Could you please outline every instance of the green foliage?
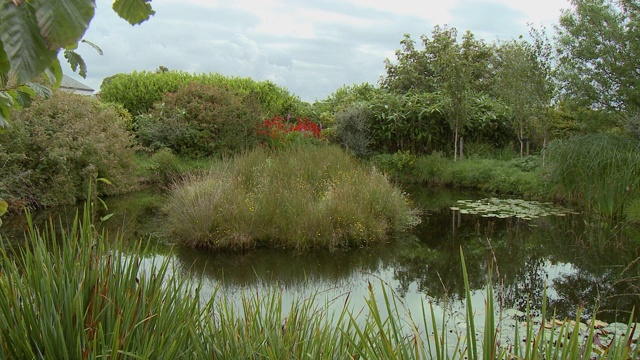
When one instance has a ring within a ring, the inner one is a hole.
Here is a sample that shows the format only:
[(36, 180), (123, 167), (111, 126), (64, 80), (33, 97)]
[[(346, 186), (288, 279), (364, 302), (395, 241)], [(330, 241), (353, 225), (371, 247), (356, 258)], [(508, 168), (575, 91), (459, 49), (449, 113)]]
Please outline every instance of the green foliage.
[(493, 91), (501, 101), (509, 107), (511, 118), (514, 124), (520, 144), (520, 155), (524, 155), (524, 144), (523, 139), (530, 136), (535, 122), (544, 123), (544, 116), (546, 108), (550, 106), (553, 90), (550, 73), (542, 57), (538, 54), (534, 45), (522, 40), (518, 41), (513, 40), (509, 42), (502, 42), (497, 49), (496, 60), (499, 70), (496, 77), (496, 84), (493, 88)]
[(372, 159), (373, 163), (382, 171), (395, 179), (411, 179), (416, 167), (417, 156), (408, 151), (399, 151), (393, 154), (383, 154), (375, 155)]
[(635, 198), (630, 200), (624, 210), (624, 215), (627, 220), (636, 223), (640, 223), (640, 198)]
[(640, 154), (637, 141), (617, 135), (600, 133), (581, 136), (576, 136), (566, 140), (556, 140), (548, 145), (549, 182), (556, 186), (555, 190), (556, 196), (566, 198), (600, 214), (604, 217), (612, 220), (621, 217), (628, 202), (640, 195), (640, 183), (637, 175), (640, 171)]
[(150, 159), (151, 166), (149, 168), (150, 176), (153, 182), (162, 185), (168, 185), (177, 180), (180, 175), (183, 171), (180, 161), (180, 159), (167, 148), (163, 148), (152, 155)]
[(87, 185), (99, 178), (108, 178), (113, 185), (98, 184), (98, 196), (127, 192), (137, 186), (137, 179), (133, 175), (135, 167), (133, 140), (132, 135), (122, 126), (126, 121), (117, 109), (102, 104), (97, 100), (79, 95), (57, 91), (51, 99), (35, 101), (31, 107), (15, 112), (12, 127), (0, 133), (0, 160), (3, 165), (3, 176), (0, 182), (0, 195), (10, 202), (33, 206), (46, 206), (73, 203), (85, 197)]
[(634, 111), (640, 110), (640, 95), (637, 90), (640, 86), (640, 13), (640, 3), (636, 0), (571, 0), (572, 8), (563, 12), (557, 28), (558, 68), (558, 77), (563, 87), (563, 97), (582, 106)]
[[(374, 86), (368, 83), (361, 83), (363, 84), (344, 85), (333, 92), (324, 100), (315, 102), (312, 107), (316, 114), (330, 113), (335, 115), (336, 113), (346, 109), (358, 103), (365, 103), (371, 100), (379, 90)], [(332, 126), (334, 123), (323, 123), (324, 127)]]
[(525, 197), (538, 197), (545, 196), (547, 187), (542, 174), (541, 159), (537, 157), (513, 158), (509, 160), (502, 160), (475, 156), (456, 161), (445, 157), (442, 153), (435, 152), (427, 156), (417, 156), (407, 152), (399, 152), (392, 155), (386, 154), (374, 156), (372, 160), (381, 170), (393, 178), (401, 181), (461, 188), (475, 189), (487, 192), (520, 196)]
[[(548, 121), (546, 130), (550, 140), (557, 139), (567, 139), (577, 135), (584, 135), (594, 133), (615, 133), (622, 134), (624, 130), (622, 119), (619, 113), (603, 110), (595, 110), (582, 107), (568, 106), (563, 102), (549, 112)], [(631, 127), (626, 130), (632, 134)]]
[(249, 248), (257, 246), (287, 247), (302, 250), (321, 247), (330, 248), (354, 247), (387, 240), (390, 233), (401, 231), (415, 224), (419, 219), (402, 192), (390, 185), (383, 175), (360, 164), (337, 146), (304, 147), (287, 148), (275, 153), (261, 148), (227, 162), (221, 163), (206, 174), (189, 177), (174, 186), (165, 209), (167, 237), (187, 246), (228, 249)]
[(167, 147), (178, 155), (196, 158), (205, 156), (234, 154), (240, 152), (257, 144), (257, 138), (254, 130), (259, 121), (262, 110), (258, 102), (253, 96), (241, 94), (224, 85), (205, 85), (197, 83), (192, 83), (182, 87), (174, 93), (168, 93), (164, 95), (162, 103), (157, 103), (151, 113), (136, 117), (135, 128), (138, 139), (143, 146), (156, 150)]
[(371, 142), (370, 127), (370, 116), (368, 112), (368, 108), (366, 103), (357, 103), (336, 113), (335, 138), (338, 143), (356, 156), (363, 157), (367, 155), (370, 151), (369, 146)]
[[(82, 76), (86, 76), (86, 65), (80, 55), (75, 50), (95, 13), (95, 1), (90, 0), (24, 1), (2, 0), (0, 4), (0, 127), (6, 127), (11, 108), (21, 108), (25, 101), (29, 102), (35, 97), (33, 80), (45, 72), (53, 85), (59, 86), (62, 76), (62, 70), (57, 57), (60, 50), (64, 49), (64, 54), (74, 71), (79, 70)], [(154, 12), (146, 0), (117, 0), (113, 6), (118, 15), (134, 24), (146, 21)], [(88, 43), (96, 48), (94, 44)]]
[[(383, 114), (379, 122), (386, 127), (381, 133), (388, 139), (396, 139), (396, 144), (384, 144), (385, 151), (409, 150), (419, 153), (429, 153), (433, 151), (453, 151), (454, 159), (458, 156), (461, 139), (477, 142), (486, 142), (497, 148), (502, 148), (510, 141), (532, 137), (534, 128), (541, 134), (540, 148), (544, 144), (546, 109), (550, 106), (554, 88), (551, 79), (550, 46), (541, 32), (533, 32), (533, 44), (522, 40), (500, 43), (487, 44), (468, 31), (460, 38), (456, 28), (435, 26), (430, 36), (421, 35), (422, 48), (416, 47), (415, 41), (407, 34), (401, 42), (401, 49), (396, 51), (396, 61), (385, 60), (386, 74), (381, 80), (382, 89), (409, 99), (416, 96), (430, 99), (428, 108), (422, 101), (399, 106), (389, 94), (383, 103), (384, 108), (375, 108), (374, 114)], [(404, 134), (398, 134), (405, 124), (419, 134), (420, 140), (414, 135), (408, 142)], [(425, 124), (425, 114), (430, 118), (439, 117), (437, 125), (432, 122)], [(426, 142), (431, 142), (431, 146), (423, 147)]]
[(451, 133), (443, 111), (443, 97), (436, 93), (398, 95), (390, 92), (381, 92), (374, 97), (370, 104), (370, 113), (372, 117), (370, 128), (372, 150), (393, 153), (399, 151), (410, 151), (414, 153), (428, 153), (432, 151), (447, 149)]
[(0, 335), (0, 357), (18, 359), (87, 359), (132, 357), (161, 359), (192, 358), (204, 358), (210, 349), (204, 336), (206, 319), (212, 319), (212, 314), (205, 311), (198, 297), (198, 287), (185, 283), (184, 277), (174, 271), (170, 259), (158, 262), (143, 258), (142, 241), (127, 249), (124, 240), (118, 236), (113, 244), (104, 234), (97, 233), (91, 221), (91, 208), (86, 206), (84, 211), (67, 229), (57, 229), (53, 219), (41, 230), (36, 229), (28, 216), (30, 226), (24, 248), (16, 253), (1, 238), (0, 263), (0, 322), (4, 330)]
[(152, 72), (147, 71), (135, 72), (128, 74), (117, 74), (105, 79), (101, 86), (101, 100), (122, 104), (131, 114), (136, 115), (144, 114), (151, 110), (156, 102), (160, 102), (167, 93), (172, 93), (192, 83), (196, 83), (200, 85), (208, 85), (220, 88), (225, 87), (246, 97), (255, 98), (261, 106), (263, 111), (260, 116), (270, 117), (276, 115), (290, 114), (294, 116), (307, 117), (311, 110), (297, 97), (291, 94), (287, 90), (268, 81), (257, 82), (249, 78), (229, 77), (219, 74), (193, 74), (181, 71), (174, 71)]

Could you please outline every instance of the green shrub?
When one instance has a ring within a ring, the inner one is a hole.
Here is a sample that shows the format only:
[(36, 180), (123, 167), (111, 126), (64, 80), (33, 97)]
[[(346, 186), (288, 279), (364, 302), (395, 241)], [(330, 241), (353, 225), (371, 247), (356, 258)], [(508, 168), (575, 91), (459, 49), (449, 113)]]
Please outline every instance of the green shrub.
[(151, 174), (153, 181), (154, 182), (160, 185), (167, 185), (175, 181), (182, 172), (182, 168), (180, 163), (180, 159), (168, 149), (164, 148), (152, 155), (150, 160), (151, 164), (149, 170)]
[(136, 120), (136, 132), (142, 145), (155, 150), (167, 147), (180, 156), (197, 157), (234, 154), (256, 145), (257, 141), (255, 126), (259, 123), (262, 110), (256, 99), (251, 96), (245, 96), (224, 85), (217, 86), (192, 83), (182, 87), (174, 93), (168, 93), (164, 95), (162, 103), (158, 103), (150, 114), (139, 116)]
[(193, 74), (181, 71), (153, 72), (144, 71), (140, 72), (135, 72), (128, 74), (117, 74), (105, 79), (100, 88), (101, 100), (120, 104), (135, 116), (149, 112), (153, 108), (155, 103), (160, 102), (167, 93), (172, 93), (191, 83), (196, 83), (202, 85), (210, 85), (216, 87), (226, 87), (245, 96), (254, 96), (264, 112), (260, 116), (270, 117), (276, 115), (290, 114), (294, 116), (306, 117), (310, 116), (310, 106), (302, 101), (287, 90), (269, 81), (256, 82), (250, 78), (230, 77), (215, 73), (211, 74)]
[(105, 106), (96, 99), (63, 92), (56, 92), (49, 100), (37, 100), (29, 107), (12, 114), (12, 127), (0, 133), (0, 161), (3, 165), (3, 175), (0, 181), (0, 196), (13, 203), (34, 206), (45, 206), (74, 203), (85, 198), (87, 185), (99, 178), (106, 178), (114, 185), (110, 186), (103, 183), (98, 184), (98, 195), (110, 195), (129, 191), (137, 187), (137, 179), (133, 174), (136, 167), (132, 135), (125, 128), (127, 119), (122, 117), (122, 112), (110, 106)]
[(414, 173), (417, 156), (409, 151), (398, 151), (392, 154), (383, 154), (375, 155), (372, 159), (373, 162), (379, 169), (393, 178), (401, 180), (411, 179), (415, 173)]
[(391, 186), (383, 175), (373, 169), (369, 170), (336, 146), (304, 147), (286, 148), (277, 152), (258, 149), (220, 165), (204, 175), (190, 177), (173, 187), (165, 211), (166, 236), (188, 246), (214, 248), (248, 248), (258, 246), (272, 246), (302, 249), (319, 247), (332, 248), (359, 246), (374, 242), (385, 241), (390, 233), (401, 231), (419, 221), (402, 192)]
[(368, 110), (365, 103), (357, 103), (341, 111), (336, 114), (335, 137), (339, 144), (356, 156), (361, 157), (368, 155), (370, 151), (369, 146), (371, 143), (370, 122)]

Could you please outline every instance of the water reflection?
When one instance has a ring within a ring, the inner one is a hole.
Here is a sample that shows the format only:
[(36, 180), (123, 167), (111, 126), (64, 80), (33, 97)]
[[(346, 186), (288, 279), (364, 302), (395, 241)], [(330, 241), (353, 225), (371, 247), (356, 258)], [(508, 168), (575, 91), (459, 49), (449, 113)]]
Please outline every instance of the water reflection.
[[(578, 215), (563, 217), (545, 217), (532, 220), (485, 218), (453, 212), (448, 208), (459, 199), (480, 199), (483, 195), (416, 188), (409, 191), (416, 205), (424, 210), (424, 220), (413, 233), (388, 244), (337, 252), (315, 251), (301, 254), (277, 249), (257, 249), (240, 253), (227, 253), (175, 247), (171, 252), (180, 271), (202, 274), (211, 288), (222, 286), (225, 292), (241, 291), (268, 287), (274, 284), (289, 292), (303, 297), (314, 292), (323, 292), (329, 298), (351, 295), (352, 299), (366, 297), (368, 283), (384, 282), (390, 285), (412, 310), (418, 312), (426, 299), (442, 305), (446, 298), (451, 307), (462, 306), (455, 301), (464, 299), (464, 288), (459, 253), (461, 247), (464, 251), (470, 283), (473, 290), (483, 289), (492, 270), (498, 300), (501, 306), (523, 311), (528, 307), (540, 309), (545, 291), (550, 305), (561, 316), (573, 317), (578, 306), (582, 306), (584, 316), (589, 316), (597, 309), (599, 318), (610, 321), (626, 320), (632, 307), (640, 308), (640, 261), (632, 262), (640, 256), (638, 230), (631, 226), (610, 227)], [(117, 199), (108, 199), (109, 211), (116, 214), (106, 224), (134, 238), (149, 238), (158, 225), (160, 196), (148, 193)], [(12, 219), (7, 219), (0, 231), (4, 236), (11, 232)], [(484, 303), (481, 291), (474, 294), (477, 308), (482, 308)], [(66, 210), (52, 213), (72, 216), (74, 211)], [(21, 227), (20, 219), (14, 221)], [(48, 215), (36, 215), (45, 219)]]

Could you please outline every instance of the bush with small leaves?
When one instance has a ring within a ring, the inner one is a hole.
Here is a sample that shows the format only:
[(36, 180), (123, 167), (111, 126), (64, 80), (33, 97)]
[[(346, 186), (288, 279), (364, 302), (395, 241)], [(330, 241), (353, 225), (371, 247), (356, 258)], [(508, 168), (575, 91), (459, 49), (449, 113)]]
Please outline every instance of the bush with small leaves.
[(109, 195), (129, 191), (137, 187), (137, 179), (132, 175), (136, 166), (134, 157), (135, 151), (132, 134), (126, 130), (127, 119), (122, 117), (123, 112), (111, 106), (106, 106), (93, 98), (57, 91), (49, 100), (37, 100), (28, 108), (16, 111), (12, 115), (12, 127), (0, 133), (0, 161), (3, 165), (3, 175), (0, 181), (0, 196), (12, 204), (22, 204), (34, 207), (73, 203), (86, 197), (87, 185), (99, 178), (107, 178), (112, 185), (98, 182), (98, 195)]
[(369, 114), (365, 103), (357, 103), (337, 113), (337, 117), (335, 133), (335, 137), (340, 144), (356, 156), (362, 157), (366, 156), (370, 152), (369, 145), (371, 144), (370, 123)]
[(205, 85), (197, 83), (191, 83), (172, 93), (165, 94), (161, 103), (157, 103), (150, 114), (140, 116), (136, 119), (135, 130), (141, 145), (157, 150), (165, 147), (170, 149), (177, 155), (195, 158), (216, 155), (231, 155), (257, 145), (257, 137), (254, 130), (261, 118), (262, 109), (255, 96), (242, 94), (225, 85)]

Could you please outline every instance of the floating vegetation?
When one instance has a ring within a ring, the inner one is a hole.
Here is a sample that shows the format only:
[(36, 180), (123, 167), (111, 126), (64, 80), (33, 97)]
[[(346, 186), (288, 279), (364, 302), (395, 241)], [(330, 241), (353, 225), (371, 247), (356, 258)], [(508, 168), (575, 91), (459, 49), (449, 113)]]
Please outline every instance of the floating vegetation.
[(456, 206), (449, 207), (452, 211), (458, 211), (462, 214), (466, 214), (479, 215), (483, 217), (508, 218), (513, 217), (526, 220), (529, 220), (547, 216), (565, 216), (572, 213), (569, 209), (558, 207), (551, 203), (534, 201), (529, 201), (521, 199), (509, 199), (488, 198), (479, 200), (458, 200)]

